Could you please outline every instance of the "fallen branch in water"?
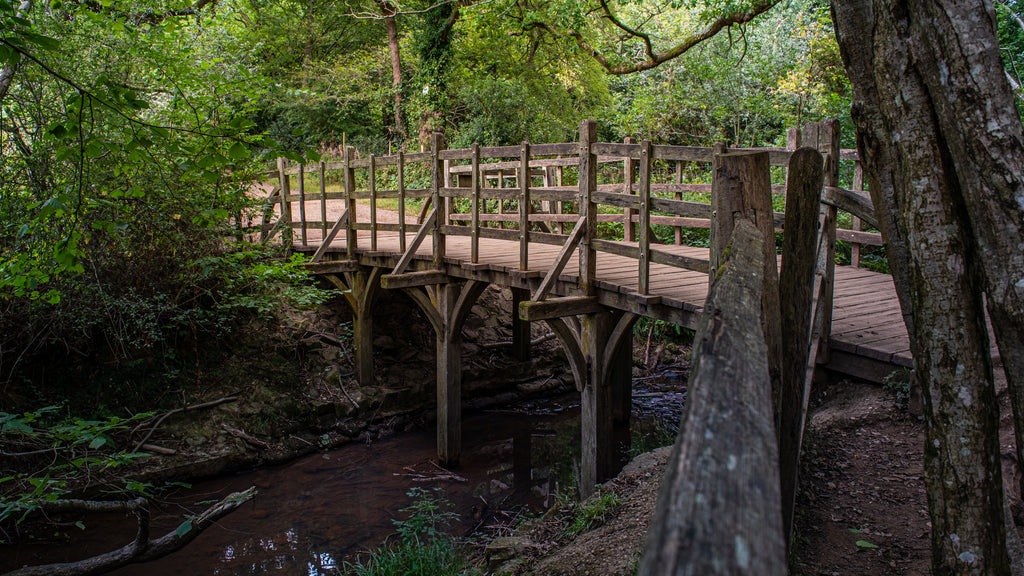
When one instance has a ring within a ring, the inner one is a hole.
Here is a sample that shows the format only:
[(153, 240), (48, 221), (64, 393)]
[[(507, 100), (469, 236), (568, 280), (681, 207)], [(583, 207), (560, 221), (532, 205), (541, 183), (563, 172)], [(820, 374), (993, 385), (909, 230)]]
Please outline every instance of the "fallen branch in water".
[(45, 509), (49, 511), (123, 511), (136, 513), (138, 521), (137, 539), (123, 547), (110, 552), (75, 562), (28, 566), (8, 572), (2, 576), (88, 576), (102, 574), (130, 564), (151, 561), (167, 555), (185, 546), (204, 530), (258, 494), (254, 486), (244, 491), (231, 494), (213, 506), (194, 517), (187, 520), (173, 531), (156, 539), (149, 539), (150, 519), (147, 499), (141, 498), (129, 501), (111, 502), (76, 500), (55, 501), (46, 504)]

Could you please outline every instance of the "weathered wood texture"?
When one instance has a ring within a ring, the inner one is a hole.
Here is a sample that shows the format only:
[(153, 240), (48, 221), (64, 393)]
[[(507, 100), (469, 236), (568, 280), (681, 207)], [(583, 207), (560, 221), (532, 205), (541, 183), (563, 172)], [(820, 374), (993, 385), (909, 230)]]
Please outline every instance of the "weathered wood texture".
[(686, 406), (678, 437), (668, 465), (640, 567), (640, 574), (746, 574), (769, 575), (786, 573), (786, 543), (783, 534), (778, 473), (778, 459), (766, 348), (760, 323), (763, 258), (761, 237), (753, 223), (742, 219), (735, 227), (731, 251), (718, 281), (713, 285), (698, 326)]
[(781, 317), (786, 319), (782, 326), (782, 370), (781, 413), (779, 433), (781, 486), (784, 527), (788, 542), (793, 520), (802, 437), (817, 347), (812, 351), (812, 331), (816, 305), (819, 299), (815, 289), (821, 283), (815, 281), (818, 259), (821, 185), (823, 180), (822, 156), (816, 149), (804, 147), (795, 151), (790, 161), (786, 210), (787, 217), (783, 242), (783, 254), (779, 287)]
[(766, 152), (734, 152), (716, 155), (712, 200), (712, 208), (715, 215), (711, 238), (710, 259), (710, 281), (715, 281), (735, 224), (742, 218), (749, 218), (760, 232), (761, 240), (764, 290), (761, 291), (762, 303), (762, 327), (768, 350), (768, 364), (772, 387), (772, 396), (776, 422), (779, 418), (779, 402), (782, 378), (781, 360), (782, 354), (778, 274), (771, 200), (768, 156)]

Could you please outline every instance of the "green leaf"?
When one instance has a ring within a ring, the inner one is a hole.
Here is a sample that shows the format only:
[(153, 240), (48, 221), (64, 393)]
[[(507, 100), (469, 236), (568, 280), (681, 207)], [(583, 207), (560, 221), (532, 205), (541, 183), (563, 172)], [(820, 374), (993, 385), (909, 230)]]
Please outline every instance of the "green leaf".
[(53, 38), (28, 31), (21, 31), (20, 33), (23, 38), (29, 42), (35, 44), (44, 50), (55, 50), (60, 48), (60, 42)]
[(859, 529), (852, 528), (848, 528), (849, 532), (856, 534), (864, 533), (863, 532), (863, 530)]
[(75, 526), (84, 531), (86, 528), (85, 524), (81, 521), (77, 521), (76, 523), (75, 521)]
[(237, 142), (232, 145), (228, 151), (229, 157), (234, 160), (241, 160), (245, 158), (249, 155), (249, 151), (247, 147), (239, 142)]
[(858, 540), (855, 545), (862, 548), (875, 549), (879, 548), (878, 546), (870, 542), (863, 540)]
[(183, 536), (192, 530), (192, 523), (189, 519), (180, 524), (175, 531), (175, 532), (179, 537)]
[(93, 449), (94, 450), (99, 448), (107, 444), (107, 438), (102, 436), (98, 436), (91, 441), (89, 445), (89, 449)]

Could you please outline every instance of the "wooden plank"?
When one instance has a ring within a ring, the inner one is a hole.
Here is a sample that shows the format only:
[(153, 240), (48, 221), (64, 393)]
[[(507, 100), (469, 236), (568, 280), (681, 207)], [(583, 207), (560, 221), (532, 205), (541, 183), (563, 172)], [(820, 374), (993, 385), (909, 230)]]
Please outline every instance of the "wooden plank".
[(530, 322), (583, 314), (590, 314), (601, 312), (603, 308), (594, 297), (578, 296), (568, 296), (570, 297), (553, 298), (543, 301), (526, 301), (521, 303), (518, 312), (520, 318)]
[(593, 153), (600, 156), (611, 156), (618, 160), (627, 158), (640, 159), (640, 148), (635, 144), (630, 142), (624, 143), (594, 142), (591, 149)]
[(397, 274), (386, 274), (381, 276), (381, 287), (388, 289), (398, 289), (432, 285), (445, 284), (449, 282), (449, 278), (447, 274), (442, 271), (436, 270), (427, 270)]
[(711, 218), (712, 209), (710, 204), (678, 200), (673, 200), (661, 198), (651, 198), (651, 209), (654, 211), (672, 214), (679, 216), (701, 218)]
[(841, 188), (833, 184), (825, 187), (822, 196), (822, 202), (847, 212), (859, 218), (873, 227), (878, 228), (878, 221), (871, 198), (866, 194)]
[(348, 210), (345, 210), (335, 223), (326, 237), (322, 240), (320, 245), (312, 258), (312, 262), (316, 262), (320, 260), (324, 253), (341, 229), (348, 225), (349, 215)]
[(656, 159), (711, 163), (713, 156), (713, 149), (705, 147), (676, 146), (668, 145), (657, 145), (653, 147), (652, 155)]
[(701, 273), (705, 275), (709, 273), (709, 262), (705, 259), (701, 259), (673, 253), (653, 248), (650, 252), (650, 262), (656, 264), (662, 264), (674, 267), (690, 270)]

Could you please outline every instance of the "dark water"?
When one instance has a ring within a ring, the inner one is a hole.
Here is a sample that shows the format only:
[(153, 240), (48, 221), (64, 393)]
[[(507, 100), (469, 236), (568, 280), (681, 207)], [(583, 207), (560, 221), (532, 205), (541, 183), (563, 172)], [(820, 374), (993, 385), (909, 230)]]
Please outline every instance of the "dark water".
[[(299, 459), (289, 464), (195, 484), (191, 489), (178, 491), (153, 512), (152, 538), (174, 530), (190, 512), (198, 511), (232, 492), (256, 485), (259, 495), (209, 529), (177, 553), (150, 563), (132, 565), (112, 573), (120, 576), (221, 575), (297, 575), (316, 576), (340, 573), (344, 562), (379, 546), (395, 529), (394, 521), (411, 502), (407, 494), (411, 488), (441, 488), (461, 520), (453, 530), (462, 535), (499, 521), (510, 513), (540, 513), (552, 503), (556, 491), (575, 493), (574, 463), (579, 457), (578, 395), (571, 394), (502, 411), (466, 413), (463, 422), (463, 454), (459, 468), (450, 471), (466, 481), (443, 478), (449, 471), (437, 468), (434, 431), (428, 430), (405, 434), (370, 444), (354, 444)], [(88, 518), (88, 531), (69, 528), (73, 542), (59, 541), (0, 552), (0, 572), (19, 565), (76, 560), (116, 549), (134, 539), (135, 518), (114, 514), (104, 518)], [(634, 430), (646, 435), (657, 421), (676, 423), (684, 394), (676, 384), (642, 392), (634, 398)]]

